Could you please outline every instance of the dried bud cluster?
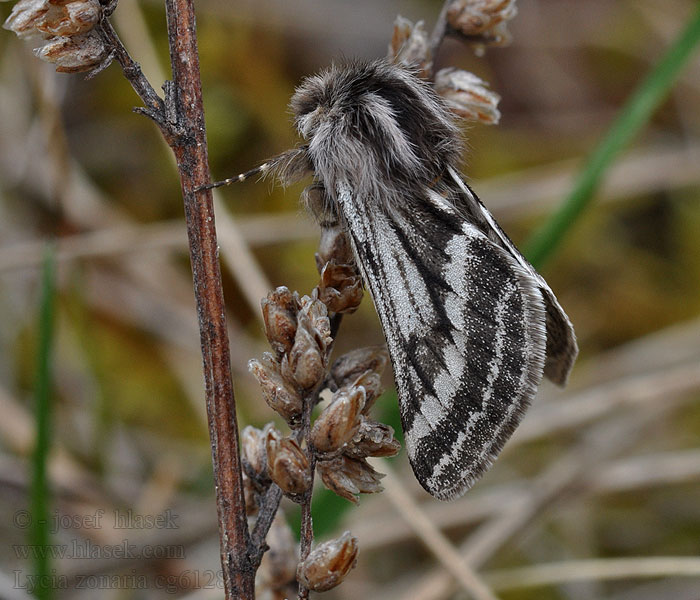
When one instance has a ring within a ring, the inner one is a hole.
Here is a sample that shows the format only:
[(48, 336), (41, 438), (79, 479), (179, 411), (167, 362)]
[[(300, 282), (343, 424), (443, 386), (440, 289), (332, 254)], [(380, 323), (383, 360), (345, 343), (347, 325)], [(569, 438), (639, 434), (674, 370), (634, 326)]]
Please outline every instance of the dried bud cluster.
[(313, 591), (320, 592), (329, 590), (341, 583), (347, 574), (356, 564), (358, 552), (358, 540), (347, 531), (338, 538), (318, 545), (297, 568), (297, 578), (301, 584)]
[(281, 367), (284, 374), (294, 380), (301, 389), (306, 390), (312, 389), (324, 379), (332, 340), (330, 333), (330, 324), (326, 305), (317, 298), (311, 298), (305, 295), (300, 302), (300, 308), (297, 314), (297, 328), (294, 342), (289, 353), (282, 357)]
[(363, 283), (356, 266), (347, 236), (338, 226), (322, 227), (319, 251), (316, 255), (316, 262), (321, 278), (317, 289), (319, 300), (325, 304), (330, 312), (337, 313), (352, 313), (358, 308), (363, 296)]
[(88, 70), (99, 64), (105, 57), (107, 53), (102, 40), (93, 30), (101, 17), (101, 6), (98, 0), (19, 0), (4, 24), (4, 28), (13, 31), (21, 38), (38, 38), (46, 41), (41, 46), (35, 49), (35, 53), (40, 59), (56, 64), (56, 70), (60, 72), (76, 72)]
[(515, 0), (454, 0), (447, 10), (447, 20), (451, 29), (469, 38), (481, 46), (492, 45), (501, 46), (510, 43), (511, 37), (506, 27), (506, 22), (514, 17), (518, 13), (515, 4)]
[(367, 416), (369, 409), (381, 392), (380, 375), (389, 360), (385, 348), (370, 347), (353, 351), (339, 358), (332, 367), (329, 383), (336, 388), (333, 398), (314, 423), (310, 438), (318, 459), (317, 468), (325, 487), (356, 504), (360, 493), (374, 493), (382, 490), (380, 483), (382, 475), (376, 472), (365, 459), (370, 456), (392, 456), (398, 453), (400, 446), (393, 436), (393, 430), (389, 427), (371, 420)]
[(500, 113), (497, 107), (500, 97), (488, 89), (488, 84), (470, 72), (450, 67), (441, 70), (436, 74), (434, 88), (442, 96), (451, 110), (458, 115), (470, 121), (478, 121), (485, 124), (497, 124), (500, 119)]
[(388, 58), (393, 61), (417, 69), (418, 75), (423, 78), (429, 78), (432, 70), (433, 61), (428, 34), (425, 29), (423, 21), (419, 21), (415, 25), (408, 19), (398, 16), (394, 23), (394, 28), (391, 42), (388, 51)]
[(292, 293), (285, 287), (279, 287), (262, 300), (262, 306), (266, 335), (276, 355), (265, 353), (261, 360), (254, 359), (249, 362), (249, 369), (259, 382), (265, 401), (293, 427), (297, 424), (302, 413), (304, 392), (314, 388), (323, 381), (328, 363), (328, 357), (332, 340), (326, 306), (316, 298), (304, 297), (300, 299), (296, 293)]
[(312, 482), (309, 461), (306, 454), (295, 440), (289, 437), (283, 437), (281, 433), (273, 427), (267, 426), (265, 432), (266, 454), (268, 475), (283, 491), (289, 494), (301, 494), (310, 488)]
[(249, 361), (249, 369), (258, 381), (262, 389), (263, 397), (269, 406), (284, 418), (286, 422), (293, 425), (297, 423), (302, 413), (302, 396), (292, 381), (282, 375), (280, 363), (269, 353), (264, 353), (261, 361), (254, 359)]

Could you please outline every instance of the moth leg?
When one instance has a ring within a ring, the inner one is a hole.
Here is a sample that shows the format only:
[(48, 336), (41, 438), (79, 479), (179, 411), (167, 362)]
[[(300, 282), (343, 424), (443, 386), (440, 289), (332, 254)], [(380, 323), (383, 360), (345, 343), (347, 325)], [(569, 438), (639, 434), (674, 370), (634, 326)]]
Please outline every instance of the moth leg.
[(317, 181), (305, 188), (302, 192), (300, 197), (300, 201), (302, 205), (316, 220), (322, 228), (334, 228), (339, 226), (339, 220), (336, 205), (328, 195), (323, 184)]

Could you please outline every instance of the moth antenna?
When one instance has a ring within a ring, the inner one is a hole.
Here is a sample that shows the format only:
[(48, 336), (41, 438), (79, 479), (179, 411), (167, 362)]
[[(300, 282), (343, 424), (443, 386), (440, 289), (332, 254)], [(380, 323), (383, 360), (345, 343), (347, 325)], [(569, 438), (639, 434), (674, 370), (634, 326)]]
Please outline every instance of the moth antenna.
[(238, 182), (242, 182), (255, 175), (260, 174), (265, 175), (271, 166), (269, 162), (266, 162), (250, 170), (233, 177), (218, 181), (200, 187), (195, 191), (201, 191), (226, 186)]

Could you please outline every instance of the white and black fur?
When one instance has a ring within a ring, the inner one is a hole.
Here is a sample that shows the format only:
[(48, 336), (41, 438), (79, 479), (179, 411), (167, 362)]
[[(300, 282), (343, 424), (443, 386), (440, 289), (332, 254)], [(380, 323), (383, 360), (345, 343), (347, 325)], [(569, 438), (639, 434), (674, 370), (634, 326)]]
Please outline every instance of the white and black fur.
[(383, 327), (393, 365), (408, 456), (419, 483), (432, 495), (444, 500), (463, 494), (488, 468), (514, 430), (535, 395), (543, 374), (563, 386), (578, 352), (573, 327), (545, 281), (521, 255), (456, 169), (462, 149), (460, 134), (448, 109), (431, 87), (402, 66), (378, 60), (335, 66), (302, 82), (290, 102), (296, 125), (307, 144), (272, 159), (260, 167), (229, 181), (242, 180), (255, 173), (273, 173), (285, 184), (311, 173), (325, 191), (326, 206), (313, 211), (337, 219), (350, 238), (363, 279), (372, 296)]

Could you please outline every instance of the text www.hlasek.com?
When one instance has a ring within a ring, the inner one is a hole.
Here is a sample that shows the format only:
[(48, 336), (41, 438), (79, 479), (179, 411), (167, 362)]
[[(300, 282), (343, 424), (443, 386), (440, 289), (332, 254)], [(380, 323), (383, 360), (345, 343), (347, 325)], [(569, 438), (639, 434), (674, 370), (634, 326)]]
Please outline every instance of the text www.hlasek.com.
[(69, 544), (34, 545), (25, 544), (12, 546), (16, 558), (24, 560), (43, 558), (49, 558), (57, 560), (72, 559), (126, 559), (130, 560), (155, 559), (185, 559), (184, 545), (144, 545), (130, 544), (126, 538), (117, 544), (97, 544), (88, 539), (82, 540), (73, 539)]

